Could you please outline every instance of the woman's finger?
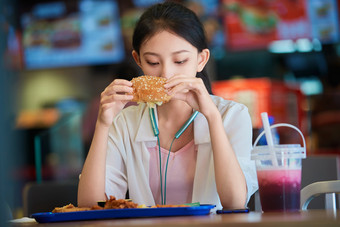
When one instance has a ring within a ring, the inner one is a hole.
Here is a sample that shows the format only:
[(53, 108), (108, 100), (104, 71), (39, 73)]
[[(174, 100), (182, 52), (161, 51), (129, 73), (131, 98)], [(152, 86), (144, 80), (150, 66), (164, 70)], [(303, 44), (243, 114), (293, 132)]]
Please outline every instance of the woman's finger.
[(124, 79), (116, 79), (114, 80), (113, 80), (111, 84), (108, 86), (115, 85), (119, 85), (132, 86), (132, 82)]
[(180, 82), (177, 81), (175, 86), (171, 87), (169, 91), (169, 95), (174, 95), (177, 93), (186, 93), (190, 91), (192, 91), (201, 93), (200, 91), (205, 89), (205, 88), (204, 84), (201, 83), (199, 79), (191, 79), (187, 80), (183, 80)]
[(102, 94), (104, 95), (108, 95), (109, 96), (113, 94), (123, 94), (127, 93), (128, 94), (133, 92), (133, 88), (128, 86), (122, 85), (114, 85), (112, 86), (108, 86), (104, 91)]
[(164, 86), (164, 87), (168, 89), (177, 85), (180, 83), (187, 81), (190, 81), (195, 79), (195, 77), (190, 77), (183, 75), (176, 75), (172, 77), (168, 79), (168, 80)]
[(133, 99), (133, 95), (123, 94), (119, 94), (115, 93), (110, 95), (105, 95), (101, 97), (101, 102), (102, 106), (104, 104), (113, 102), (118, 101), (131, 101)]

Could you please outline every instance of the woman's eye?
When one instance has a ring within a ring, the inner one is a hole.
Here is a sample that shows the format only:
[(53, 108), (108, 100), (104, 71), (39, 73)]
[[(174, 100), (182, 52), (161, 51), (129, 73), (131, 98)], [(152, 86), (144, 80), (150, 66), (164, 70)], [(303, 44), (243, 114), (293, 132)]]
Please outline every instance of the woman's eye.
[(185, 60), (179, 61), (175, 61), (176, 64), (182, 64), (186, 62), (187, 60), (186, 58)]
[(147, 61), (148, 64), (152, 66), (158, 65), (160, 63), (156, 62), (153, 62)]

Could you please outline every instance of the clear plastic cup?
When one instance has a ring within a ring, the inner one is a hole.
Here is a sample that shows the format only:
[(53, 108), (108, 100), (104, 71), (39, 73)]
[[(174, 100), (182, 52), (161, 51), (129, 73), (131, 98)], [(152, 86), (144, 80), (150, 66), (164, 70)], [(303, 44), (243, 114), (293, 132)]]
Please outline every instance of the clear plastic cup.
[(301, 147), (300, 144), (296, 144), (274, 145), (273, 147), (265, 146), (255, 146), (258, 140), (263, 134), (260, 134), (257, 140), (255, 141), (252, 153), (252, 159), (255, 160), (258, 180), (261, 205), (264, 212), (273, 211), (296, 211), (300, 210), (301, 171), (301, 160), (306, 157), (305, 140), (304, 142), (303, 134), (294, 126), (287, 124), (278, 124), (270, 127), (273, 128), (283, 126), (292, 127), (298, 130), (303, 139), (304, 147)]

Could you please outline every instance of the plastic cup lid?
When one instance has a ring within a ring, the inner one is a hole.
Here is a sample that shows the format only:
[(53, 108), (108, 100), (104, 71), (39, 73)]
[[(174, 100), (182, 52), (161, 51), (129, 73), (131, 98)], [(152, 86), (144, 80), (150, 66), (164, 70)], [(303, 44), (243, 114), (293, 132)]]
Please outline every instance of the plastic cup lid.
[(267, 145), (263, 146), (257, 146), (253, 148), (251, 155), (251, 159), (254, 160), (264, 160), (271, 159), (273, 156), (273, 152), (275, 152), (276, 156), (276, 157), (285, 158), (298, 158), (302, 159), (306, 158), (306, 152), (305, 148), (300, 146), (300, 144), (282, 144), (278, 145), (274, 145), (274, 147), (270, 148)]

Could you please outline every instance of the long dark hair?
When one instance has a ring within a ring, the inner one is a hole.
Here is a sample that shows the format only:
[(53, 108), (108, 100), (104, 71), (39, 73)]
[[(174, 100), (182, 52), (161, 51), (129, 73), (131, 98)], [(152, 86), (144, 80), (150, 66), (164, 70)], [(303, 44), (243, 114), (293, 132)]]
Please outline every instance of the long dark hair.
[[(195, 13), (189, 9), (182, 5), (178, 3), (167, 1), (168, 2), (153, 5), (144, 12), (137, 23), (133, 35), (133, 49), (139, 54), (141, 45), (148, 39), (158, 32), (166, 30), (175, 34), (183, 38), (187, 41), (192, 45), (198, 49), (198, 52), (200, 52), (204, 49), (208, 48), (205, 32), (202, 24)], [(208, 76), (204, 73), (198, 73), (197, 77), (201, 77), (204, 82), (209, 93), (211, 93), (211, 89), (210, 82)]]

